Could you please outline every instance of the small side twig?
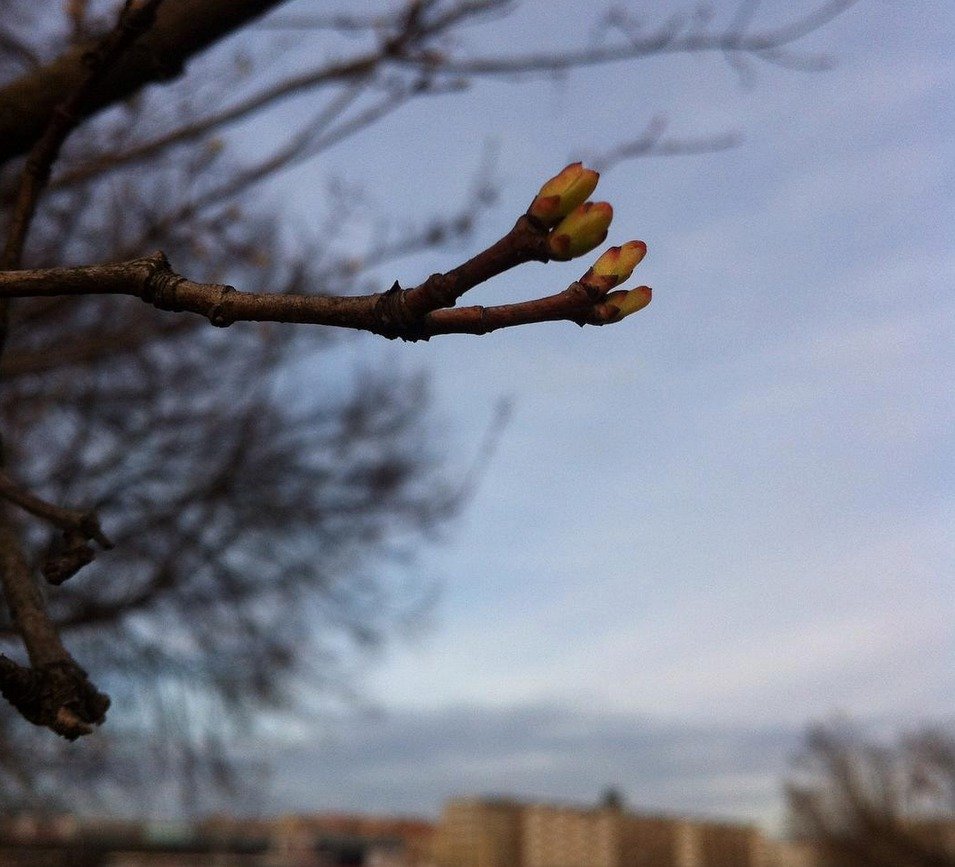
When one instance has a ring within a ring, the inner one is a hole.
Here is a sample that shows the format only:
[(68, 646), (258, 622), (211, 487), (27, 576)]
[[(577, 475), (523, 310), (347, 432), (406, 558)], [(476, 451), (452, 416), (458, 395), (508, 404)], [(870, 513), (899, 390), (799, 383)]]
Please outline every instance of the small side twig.
[(18, 506), (25, 511), (41, 519), (66, 532), (77, 532), (86, 539), (95, 541), (105, 550), (111, 549), (113, 545), (109, 538), (103, 533), (96, 513), (91, 510), (70, 509), (47, 502), (12, 480), (4, 471), (0, 469), (0, 497)]
[(591, 156), (587, 163), (602, 173), (627, 160), (646, 157), (697, 155), (715, 153), (736, 147), (742, 142), (742, 136), (737, 130), (706, 136), (691, 138), (678, 138), (666, 137), (667, 119), (662, 116), (654, 116), (647, 124), (643, 132), (635, 139), (625, 142), (598, 155)]
[(99, 692), (63, 645), (55, 625), (50, 618), (43, 599), (24, 558), (15, 531), (0, 511), (0, 577), (6, 603), (27, 651), (30, 665), (25, 668), (0, 653), (0, 693), (29, 721), (48, 728), (70, 740), (90, 733), (95, 725), (102, 723), (110, 703), (108, 696)]
[(112, 549), (113, 544), (102, 530), (97, 514), (91, 510), (79, 510), (67, 508), (45, 501), (14, 481), (0, 468), (0, 497), (63, 531), (61, 542), (51, 550), (41, 566), (41, 571), (48, 583), (55, 585), (62, 584), (95, 559), (95, 551), (88, 543), (93, 540), (104, 550)]

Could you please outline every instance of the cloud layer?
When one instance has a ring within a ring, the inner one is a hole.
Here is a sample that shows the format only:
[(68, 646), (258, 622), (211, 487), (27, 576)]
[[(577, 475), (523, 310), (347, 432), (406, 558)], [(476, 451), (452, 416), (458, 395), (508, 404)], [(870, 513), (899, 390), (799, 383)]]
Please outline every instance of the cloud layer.
[(271, 796), (264, 806), (268, 811), (337, 809), (437, 815), (444, 800), (455, 795), (506, 794), (528, 799), (593, 803), (608, 785), (623, 790), (631, 807), (638, 810), (735, 818), (772, 824), (779, 819), (782, 775), (798, 742), (798, 732), (778, 726), (754, 729), (661, 724), (633, 715), (577, 712), (552, 706), (527, 706), (499, 711), (466, 706), (432, 713), (391, 713), (354, 718), (329, 728), (321, 739), (308, 743), (299, 742), (277, 751)]

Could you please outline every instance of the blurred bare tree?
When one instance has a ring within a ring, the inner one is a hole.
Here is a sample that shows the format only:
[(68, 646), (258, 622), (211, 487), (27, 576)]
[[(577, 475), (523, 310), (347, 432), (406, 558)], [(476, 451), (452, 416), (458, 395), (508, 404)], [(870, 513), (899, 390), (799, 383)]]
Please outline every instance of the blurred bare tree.
[(891, 742), (872, 740), (846, 725), (833, 724), (811, 728), (786, 790), (793, 834), (814, 844), (825, 867), (953, 867), (955, 863), (955, 736), (945, 729), (924, 729)]
[[(73, 738), (102, 721), (108, 702), (73, 661), (72, 653), (121, 707), (110, 727), (65, 763), (60, 743), (25, 725), (10, 705), (0, 706), (0, 800), (43, 798), (92, 773), (121, 788), (148, 780), (152, 760), (177, 763), (190, 791), (192, 774), (225, 775), (221, 734), (263, 708), (293, 704), (292, 685), (347, 686), (339, 661), (344, 648), (377, 645), (418, 610), (422, 588), (408, 585), (394, 568), (455, 513), (460, 497), (428, 432), (424, 379), (366, 370), (347, 378), (334, 354), (341, 343), (324, 329), (296, 329), (289, 320), (334, 324), (415, 340), (454, 330), (478, 332), (550, 318), (602, 324), (619, 316), (602, 295), (580, 296), (578, 282), (557, 296), (504, 308), (453, 308), (469, 287), (525, 260), (557, 258), (546, 246), (553, 227), (525, 220), (491, 250), (413, 290), (380, 294), (366, 273), (400, 256), (465, 237), (494, 194), (482, 176), (460, 213), (430, 217), (388, 233), (358, 257), (346, 242), (353, 196), (329, 185), (320, 243), (299, 241), (254, 195), (258, 184), (362, 131), (410, 102), (462, 89), (484, 78), (541, 75), (676, 52), (717, 52), (745, 72), (754, 60), (817, 68), (821, 59), (793, 52), (795, 42), (852, 6), (854, 0), (829, 0), (772, 31), (754, 26), (758, 3), (747, 2), (721, 27), (699, 10), (648, 29), (622, 5), (603, 16), (598, 44), (515, 56), (464, 50), (463, 29), (479, 19), (512, 11), (509, 0), (401, 0), (367, 11), (313, 12), (313, 4), (267, 0), (65, 0), (61, 4), (0, 0), (0, 228), (8, 238), (0, 270), (0, 422), (2, 429), (0, 571), (11, 616), (5, 614), (0, 672), (4, 695), (30, 720)], [(732, 133), (685, 141), (668, 138), (660, 115), (605, 154), (603, 165), (634, 156), (719, 150), (735, 143)], [(249, 162), (230, 130), (306, 94), (309, 108), (292, 129)], [(151, 287), (135, 308), (91, 265), (119, 262), (123, 278), (161, 271), (167, 296)], [(313, 47), (309, 69), (282, 62), (290, 36)], [(256, 315), (237, 314), (230, 305), (251, 296), (230, 287), (256, 287)], [(165, 272), (165, 260), (139, 258), (159, 248), (189, 279)], [(21, 638), (30, 654), (28, 667), (14, 662)], [(183, 300), (182, 286), (202, 297), (198, 306)]]

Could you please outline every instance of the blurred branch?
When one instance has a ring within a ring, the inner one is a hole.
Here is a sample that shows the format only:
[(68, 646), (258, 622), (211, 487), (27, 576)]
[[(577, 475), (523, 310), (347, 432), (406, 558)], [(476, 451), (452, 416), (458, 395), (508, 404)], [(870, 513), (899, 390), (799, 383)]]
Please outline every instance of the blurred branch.
[(303, 15), (267, 18), (257, 23), (256, 28), (261, 29), (290, 30), (329, 30), (339, 33), (361, 33), (371, 31), (377, 31), (394, 24), (397, 18), (397, 14), (387, 15), (365, 16), (342, 14), (334, 15)]
[[(22, 258), (23, 245), (41, 192), (48, 180), (51, 168), (66, 138), (81, 120), (87, 107), (104, 77), (111, 71), (136, 40), (152, 27), (158, 8), (165, 0), (147, 0), (141, 5), (133, 6), (127, 1), (114, 29), (84, 58), (88, 72), (55, 108), (43, 133), (30, 152), (23, 171), (4, 250), (0, 260), (0, 268), (13, 269), (18, 267)], [(0, 333), (0, 353), (4, 341)]]
[(925, 730), (891, 744), (874, 743), (856, 731), (833, 725), (811, 728), (786, 793), (795, 832), (818, 847), (826, 867), (953, 867), (955, 863), (955, 841), (951, 837), (955, 791), (955, 766), (945, 759), (955, 753), (955, 741), (949, 732)]
[(677, 156), (716, 153), (737, 147), (742, 142), (742, 136), (739, 132), (733, 131), (715, 135), (696, 138), (663, 138), (668, 123), (664, 117), (659, 116), (651, 119), (643, 133), (637, 138), (588, 159), (588, 163), (599, 171), (606, 171), (624, 161), (640, 157)]
[(32, 350), (6, 351), (0, 361), (0, 380), (8, 381), (15, 377), (41, 374), (72, 367), (84, 367), (108, 354), (119, 362), (125, 355), (139, 352), (147, 344), (165, 336), (175, 336), (195, 328), (195, 323), (185, 319), (164, 322), (160, 327), (151, 323), (137, 326), (129, 325), (114, 330), (102, 329), (90, 334), (75, 335)]
[(64, 647), (48, 614), (42, 597), (25, 562), (16, 533), (6, 522), (0, 526), (0, 573), (6, 603), (29, 655), (30, 667), (26, 669), (0, 653), (0, 692), (32, 723), (46, 727), (70, 740), (91, 732), (94, 725), (103, 722), (110, 698), (98, 692)]
[[(643, 58), (663, 53), (723, 52), (730, 59), (747, 53), (770, 62), (810, 69), (819, 68), (819, 61), (782, 53), (782, 48), (826, 24), (858, 0), (834, 0), (789, 25), (764, 34), (746, 34), (750, 15), (738, 15), (727, 29), (717, 34), (680, 34), (678, 24), (670, 24), (652, 38), (633, 38), (624, 45), (542, 55), (456, 60), (428, 46), (428, 41), (463, 22), (505, 10), (509, 4), (500, 0), (479, 0), (458, 3), (436, 16), (393, 15), (371, 20), (349, 18), (341, 24), (380, 31), (395, 30), (374, 50), (340, 63), (321, 67), (270, 86), (228, 108), (211, 114), (123, 151), (109, 153), (77, 167), (54, 181), (54, 188), (67, 188), (105, 171), (147, 160), (173, 145), (193, 141), (210, 132), (239, 121), (295, 95), (332, 84), (369, 76), (383, 64), (414, 65), (430, 75), (478, 76), (523, 73), (552, 73), (583, 66)], [(706, 152), (706, 143), (702, 143), (690, 152)], [(324, 23), (330, 26), (338, 19), (334, 17)], [(674, 149), (662, 153), (687, 152)], [(0, 109), (4, 94), (0, 89)]]
[(40, 59), (29, 47), (29, 46), (13, 36), (11, 33), (0, 30), (0, 51), (1, 51), (13, 56), (21, 65), (27, 68), (34, 68), (40, 65)]
[(549, 52), (454, 59), (442, 56), (400, 57), (401, 62), (420, 66), (436, 74), (488, 76), (559, 73), (570, 69), (639, 59), (666, 54), (681, 53), (721, 52), (725, 54), (750, 54), (758, 56), (786, 47), (824, 26), (856, 4), (860, 0), (831, 0), (808, 14), (782, 27), (761, 33), (749, 33), (732, 28), (716, 33), (693, 33), (681, 35), (679, 24), (670, 23), (655, 35), (644, 38), (633, 38), (625, 44), (608, 47), (596, 47), (571, 51)]
[(145, 161), (172, 146), (197, 140), (209, 132), (239, 121), (301, 91), (314, 89), (325, 85), (363, 78), (373, 71), (382, 58), (380, 52), (342, 64), (325, 68), (307, 75), (294, 77), (267, 89), (227, 109), (204, 116), (201, 120), (193, 122), (124, 151), (110, 153), (75, 168), (57, 178), (52, 186), (57, 189), (67, 188), (86, 181), (102, 172)]
[(69, 509), (46, 502), (21, 486), (17, 485), (6, 473), (0, 470), (0, 497), (18, 506), (25, 511), (43, 520), (64, 531), (72, 531), (80, 533), (87, 539), (94, 540), (105, 549), (111, 548), (112, 544), (102, 531), (95, 512)]
[[(85, 103), (79, 121), (133, 94), (149, 83), (169, 80), (179, 76), (190, 58), (280, 4), (280, 0), (166, 0), (156, 21), (135, 52), (130, 52), (101, 83), (93, 99)], [(73, 83), (85, 77), (85, 57), (92, 46), (88, 43), (71, 48), (59, 58), (0, 89), (0, 166), (12, 158), (29, 150), (42, 134), (54, 110)]]
[[(462, 2), (434, 20), (424, 21), (415, 15), (403, 14), (387, 19), (396, 32), (382, 38), (375, 50), (338, 64), (327, 65), (270, 86), (226, 109), (208, 114), (201, 119), (125, 150), (109, 153), (76, 168), (56, 179), (53, 186), (58, 189), (67, 188), (104, 172), (145, 161), (174, 145), (195, 141), (208, 133), (247, 118), (286, 99), (330, 85), (368, 80), (376, 70), (401, 56), (424, 50), (424, 42), (448, 30), (466, 18), (481, 15), (491, 8), (499, 7), (502, 0), (481, 0), (481, 2)], [(398, 108), (397, 103), (370, 114), (367, 120), (343, 130), (336, 140), (377, 119), (388, 109)], [(421, 80), (407, 92), (412, 95), (429, 91), (427, 80)], [(439, 88), (430, 88), (430, 92), (449, 92), (445, 85)], [(417, 8), (413, 2), (408, 9)]]
[[(18, 534), (5, 509), (0, 510), (0, 575), (7, 607), (28, 653), (30, 667), (26, 669), (4, 656), (0, 658), (0, 688), (7, 699), (30, 721), (47, 727), (70, 740), (91, 732), (104, 718), (110, 699), (97, 691), (63, 645), (25, 559)], [(57, 106), (26, 161), (0, 264), (1, 269), (17, 268), (21, 260), (24, 244), (39, 196), (65, 139), (79, 122), (84, 109), (104, 77), (152, 24), (162, 0), (147, 0), (140, 6), (125, 4), (114, 29), (84, 58), (88, 72)], [(111, 547), (94, 513), (78, 513), (50, 504), (13, 483), (6, 474), (0, 474), (0, 495), (21, 508), (64, 530), (65, 550), (46, 561), (44, 571), (50, 583), (61, 583), (92, 559), (93, 553), (85, 541), (94, 538), (104, 547)], [(8, 302), (0, 300), (0, 355), (5, 347), (8, 322)]]

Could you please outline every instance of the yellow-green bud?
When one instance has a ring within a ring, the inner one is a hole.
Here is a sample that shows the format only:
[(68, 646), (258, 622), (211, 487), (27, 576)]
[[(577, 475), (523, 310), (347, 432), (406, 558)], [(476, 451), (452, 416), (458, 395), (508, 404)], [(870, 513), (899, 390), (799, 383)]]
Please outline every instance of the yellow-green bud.
[(549, 235), (548, 244), (552, 258), (560, 260), (568, 260), (589, 252), (605, 240), (613, 215), (613, 210), (610, 204), (605, 202), (587, 202), (577, 207), (566, 216)]
[(641, 286), (634, 289), (611, 292), (604, 298), (602, 304), (613, 308), (617, 311), (606, 321), (611, 322), (618, 322), (624, 318), (646, 307), (651, 301), (652, 290), (646, 286)]
[(528, 214), (551, 228), (578, 206), (585, 202), (595, 189), (600, 175), (594, 170), (584, 168), (579, 161), (567, 166), (558, 174), (543, 185), (528, 210)]
[(646, 254), (647, 248), (645, 242), (635, 240), (618, 247), (611, 247), (601, 255), (579, 282), (588, 285), (601, 293), (605, 293), (629, 279), (636, 265), (640, 263)]

